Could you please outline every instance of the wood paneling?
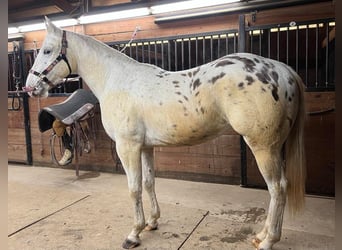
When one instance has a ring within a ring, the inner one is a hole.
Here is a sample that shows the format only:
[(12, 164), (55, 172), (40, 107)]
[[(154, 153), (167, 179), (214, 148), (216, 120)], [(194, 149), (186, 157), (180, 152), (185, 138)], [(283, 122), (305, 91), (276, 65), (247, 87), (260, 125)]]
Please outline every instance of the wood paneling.
[[(181, 175), (183, 180), (184, 179), (198, 180), (211, 182), (214, 178), (216, 182), (223, 183), (232, 183), (232, 179), (236, 184), (240, 178), (240, 136), (235, 133), (231, 128), (227, 129), (225, 134), (202, 144), (192, 146), (176, 147), (159, 147), (155, 148), (155, 164), (158, 175), (166, 177), (173, 177), (177, 174)], [(199, 175), (196, 178), (193, 174)]]
[(25, 125), (24, 124), (24, 118), (23, 120), (24, 115), (22, 110), (18, 111), (8, 111), (8, 127), (13, 128), (17, 128), (24, 129)]
[[(25, 131), (23, 128), (19, 128), (14, 126), (15, 127), (8, 127), (8, 159), (9, 161), (20, 162), (26, 162), (27, 158), (26, 148)], [(9, 122), (9, 125), (16, 124), (13, 122)], [(8, 117), (10, 118), (8, 119), (15, 117), (12, 115)], [(9, 112), (10, 115), (13, 112)]]
[(8, 143), (8, 161), (19, 162), (27, 163), (26, 162), (27, 158), (26, 149), (26, 144), (20, 144)]

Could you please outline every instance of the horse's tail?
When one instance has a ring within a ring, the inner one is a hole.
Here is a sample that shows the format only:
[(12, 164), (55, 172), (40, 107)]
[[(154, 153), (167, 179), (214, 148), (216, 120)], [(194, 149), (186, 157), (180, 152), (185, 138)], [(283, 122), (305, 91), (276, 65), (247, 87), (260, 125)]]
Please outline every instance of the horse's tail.
[(299, 103), (297, 115), (295, 121), (285, 145), (286, 176), (288, 181), (288, 188), (287, 192), (288, 204), (289, 211), (291, 215), (295, 215), (298, 212), (304, 207), (305, 203), (305, 190), (306, 168), (305, 154), (304, 141), (304, 124), (306, 116), (304, 97), (304, 85), (301, 79), (297, 73), (293, 72), (294, 77), (295, 76), (299, 91)]

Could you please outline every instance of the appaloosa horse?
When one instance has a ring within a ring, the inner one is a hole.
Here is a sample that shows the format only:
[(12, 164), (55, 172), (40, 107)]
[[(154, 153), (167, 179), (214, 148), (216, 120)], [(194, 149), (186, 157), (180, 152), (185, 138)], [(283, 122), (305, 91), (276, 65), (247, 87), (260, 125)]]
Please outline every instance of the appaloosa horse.
[[(260, 250), (272, 249), (273, 244), (280, 240), (284, 209), (287, 198), (290, 211), (298, 211), (304, 204), (305, 165), (303, 141), (303, 125), (305, 115), (303, 93), (303, 84), (299, 76), (288, 66), (280, 62), (252, 54), (242, 53), (228, 55), (206, 64), (184, 71), (170, 72), (153, 65), (140, 63), (96, 40), (90, 37), (59, 29), (46, 19), (47, 35), (28, 77), (25, 89), (33, 96), (47, 97), (49, 89), (54, 87), (65, 77), (71, 73), (78, 73), (84, 80), (99, 100), (103, 125), (106, 132), (116, 143), (117, 151), (127, 175), (130, 198), (133, 202), (134, 212), (134, 224), (131, 232), (123, 243), (123, 248), (131, 248), (140, 244), (139, 235), (143, 229), (152, 230), (157, 228), (160, 211), (155, 193), (153, 158), (153, 146), (192, 145), (217, 136), (229, 125), (242, 136), (253, 152), (260, 170), (267, 184), (271, 198), (267, 218), (263, 228), (253, 241), (254, 246)], [(142, 185), (146, 190), (151, 200), (151, 212), (146, 224), (142, 205)]]

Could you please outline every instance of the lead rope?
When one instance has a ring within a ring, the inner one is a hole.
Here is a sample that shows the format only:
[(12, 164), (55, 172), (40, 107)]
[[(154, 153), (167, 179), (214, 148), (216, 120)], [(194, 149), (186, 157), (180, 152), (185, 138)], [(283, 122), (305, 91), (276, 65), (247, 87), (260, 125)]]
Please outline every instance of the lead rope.
[(141, 28), (137, 26), (134, 31), (131, 37), (131, 38), (120, 51), (122, 53), (127, 47), (128, 46), (130, 45), (135, 38), (137, 34), (140, 29)]
[[(14, 91), (15, 93), (12, 97), (12, 106), (10, 110), (17, 111), (21, 109), (21, 103), (19, 90), (21, 82), (21, 78), (22, 74), (20, 65), (19, 61), (20, 59), (19, 46), (13, 41), (13, 48), (12, 67), (12, 75), (15, 85), (16, 90)], [(18, 73), (17, 70), (17, 66), (18, 68)], [(15, 101), (16, 99), (17, 101), (17, 102)]]

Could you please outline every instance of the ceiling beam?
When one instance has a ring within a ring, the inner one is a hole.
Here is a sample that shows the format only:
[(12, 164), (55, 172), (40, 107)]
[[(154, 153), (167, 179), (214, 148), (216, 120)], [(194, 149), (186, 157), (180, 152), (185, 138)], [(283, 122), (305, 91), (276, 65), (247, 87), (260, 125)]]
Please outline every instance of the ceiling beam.
[(75, 6), (71, 5), (67, 0), (52, 0), (53, 5), (54, 4), (61, 9), (67, 14), (69, 14), (75, 10)]

